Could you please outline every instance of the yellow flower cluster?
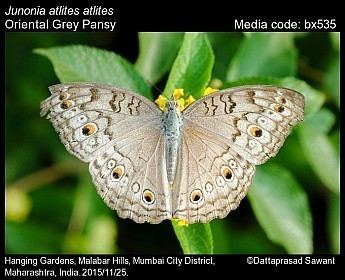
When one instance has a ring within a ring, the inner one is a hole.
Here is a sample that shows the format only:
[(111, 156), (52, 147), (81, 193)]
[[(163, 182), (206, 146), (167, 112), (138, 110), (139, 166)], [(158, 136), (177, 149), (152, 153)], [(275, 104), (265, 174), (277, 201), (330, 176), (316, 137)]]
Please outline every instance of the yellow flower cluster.
[[(188, 96), (188, 98), (184, 98), (184, 89), (175, 89), (173, 93), (173, 99), (176, 100), (178, 106), (180, 110), (181, 111), (185, 110), (184, 109), (195, 101), (195, 98), (191, 95)], [(159, 95), (159, 96), (155, 101), (155, 102), (161, 110), (164, 110), (166, 103), (168, 100), (165, 96), (161, 95)], [(219, 90), (209, 87), (207, 87), (205, 90), (203, 95), (205, 96), (217, 91)]]

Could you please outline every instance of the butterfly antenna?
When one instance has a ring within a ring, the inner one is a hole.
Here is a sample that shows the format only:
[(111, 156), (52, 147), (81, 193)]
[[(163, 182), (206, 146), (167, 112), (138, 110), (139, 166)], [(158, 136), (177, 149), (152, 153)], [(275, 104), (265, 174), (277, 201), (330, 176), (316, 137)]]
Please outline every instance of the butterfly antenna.
[(161, 88), (159, 88), (153, 84), (151, 84), (152, 87), (158, 91), (161, 96), (163, 93), (160, 89)]
[(147, 83), (159, 93), (159, 95), (163, 95), (163, 91), (155, 85), (150, 81), (148, 79), (144, 78)]

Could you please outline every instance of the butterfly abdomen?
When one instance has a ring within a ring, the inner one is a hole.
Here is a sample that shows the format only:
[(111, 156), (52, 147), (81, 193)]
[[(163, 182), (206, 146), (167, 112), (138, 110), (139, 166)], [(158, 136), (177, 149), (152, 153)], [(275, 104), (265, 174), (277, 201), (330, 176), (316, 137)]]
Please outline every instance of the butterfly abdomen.
[(176, 165), (177, 157), (177, 152), (179, 143), (176, 141), (172, 142), (166, 142), (166, 146), (165, 144), (166, 150), (166, 167), (167, 177), (170, 185), (171, 184), (172, 184), (174, 180), (176, 171), (176, 168), (177, 164)]
[(176, 172), (177, 160), (177, 154), (180, 141), (182, 124), (183, 124), (180, 112), (175, 101), (169, 101), (167, 104), (166, 109), (163, 116), (163, 127), (162, 131), (164, 138), (165, 142), (166, 164), (166, 170), (169, 183), (172, 184), (174, 180)]

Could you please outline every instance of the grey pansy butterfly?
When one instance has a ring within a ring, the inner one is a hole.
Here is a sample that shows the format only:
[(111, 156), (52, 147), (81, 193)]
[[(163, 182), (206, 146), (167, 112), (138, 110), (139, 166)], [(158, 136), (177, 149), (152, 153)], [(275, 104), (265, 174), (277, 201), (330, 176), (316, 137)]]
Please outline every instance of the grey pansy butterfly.
[(48, 117), (69, 152), (84, 162), (89, 162), (89, 169), (99, 194), (110, 208), (115, 209), (120, 217), (129, 218), (139, 223), (158, 223), (166, 219), (183, 219), (188, 223), (207, 222), (215, 218), (222, 218), (237, 207), (247, 191), (255, 171), (255, 165), (264, 163), (271, 157), (275, 156), (294, 125), (303, 119), (304, 109), (304, 97), (299, 93), (289, 89), (261, 85), (232, 88), (219, 91), (198, 100), (181, 112), (174, 100), (168, 101), (163, 112), (152, 102), (138, 94), (110, 86), (90, 83), (55, 84), (49, 88), (52, 95), (41, 103), (41, 116), (45, 115), (49, 112)]

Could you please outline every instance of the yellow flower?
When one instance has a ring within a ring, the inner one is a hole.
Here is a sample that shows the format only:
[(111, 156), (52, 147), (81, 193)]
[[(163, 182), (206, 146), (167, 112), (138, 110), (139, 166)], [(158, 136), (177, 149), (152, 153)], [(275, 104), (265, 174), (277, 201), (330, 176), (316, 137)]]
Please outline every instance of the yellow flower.
[[(184, 89), (180, 88), (176, 89), (174, 89), (173, 94), (173, 100), (175, 100), (180, 111), (183, 111), (184, 109), (195, 101), (195, 98), (191, 95), (188, 96), (188, 98), (184, 98)], [(161, 95), (159, 95), (159, 96), (155, 101), (155, 102), (162, 111), (164, 111), (166, 104), (168, 100), (165, 96)], [(204, 96), (217, 91), (219, 90), (211, 87), (207, 87), (204, 92)]]
[(178, 107), (180, 111), (184, 111), (183, 110), (185, 107), (185, 99), (181, 98), (180, 98), (176, 100)]
[(204, 92), (204, 96), (208, 95), (214, 92), (219, 91), (219, 89), (215, 89), (211, 87), (207, 87)]
[(184, 227), (188, 227), (189, 225), (187, 221), (188, 220), (180, 219), (179, 218), (178, 224), (179, 226)]
[(185, 107), (189, 106), (191, 104), (195, 101), (195, 99), (192, 95), (188, 95), (190, 96), (185, 100)]
[(184, 227), (188, 227), (189, 225), (187, 221), (188, 220), (182, 219), (173, 219), (171, 220), (176, 221), (178, 226)]
[(183, 98), (184, 94), (184, 89), (175, 89), (173, 93), (173, 96), (175, 100), (177, 100), (181, 98)]
[(155, 101), (155, 102), (162, 111), (164, 110), (167, 100), (167, 98), (161, 95), (159, 95), (159, 96)]

